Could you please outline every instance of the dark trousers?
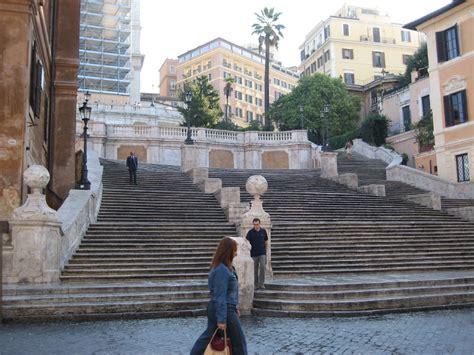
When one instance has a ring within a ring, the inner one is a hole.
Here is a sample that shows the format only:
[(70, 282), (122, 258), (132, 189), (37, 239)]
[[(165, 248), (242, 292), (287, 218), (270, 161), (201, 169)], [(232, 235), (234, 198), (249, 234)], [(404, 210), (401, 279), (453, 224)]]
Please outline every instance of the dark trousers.
[[(239, 318), (236, 312), (236, 306), (227, 304), (227, 334), (231, 341), (232, 347), (232, 355), (247, 355), (247, 346), (245, 336), (242, 329)], [(202, 355), (210, 341), (217, 327), (216, 309), (213, 301), (209, 301), (207, 308), (207, 313), (208, 321), (206, 330), (202, 333), (195, 343), (191, 351), (190, 355)]]
[(132, 181), (132, 177), (133, 179), (133, 181), (136, 185), (137, 181), (136, 170), (133, 170), (129, 169), (129, 180), (131, 184)]

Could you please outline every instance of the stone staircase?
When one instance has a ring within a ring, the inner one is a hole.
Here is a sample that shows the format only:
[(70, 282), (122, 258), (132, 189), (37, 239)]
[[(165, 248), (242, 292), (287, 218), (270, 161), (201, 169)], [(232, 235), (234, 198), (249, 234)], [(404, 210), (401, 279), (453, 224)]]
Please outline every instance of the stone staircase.
[(204, 314), (208, 298), (207, 277), (212, 255), (219, 240), (225, 236), (236, 236), (235, 226), (228, 223), (223, 211), (212, 195), (203, 193), (192, 183), (190, 178), (175, 167), (163, 166), (151, 168), (144, 165), (138, 172), (138, 185), (129, 185), (127, 172), (123, 163), (104, 160), (103, 195), (97, 223), (90, 226), (78, 249), (66, 266), (61, 276), (61, 284), (48, 287), (13, 287), (5, 289), (4, 312), (6, 318), (22, 319), (45, 318), (109, 318), (133, 315), (144, 317), (169, 316), (180, 316)]
[[(209, 177), (221, 178), (224, 186), (240, 186), (242, 200), (249, 201), (250, 197), (245, 191), (245, 182), (249, 175), (260, 174), (267, 178), (269, 189), (263, 197), (264, 208), (272, 217), (272, 263), (275, 282), (269, 283), (266, 291), (257, 291), (254, 305), (256, 314), (301, 316), (365, 314), (398, 310), (411, 310), (474, 304), (473, 279), (460, 277), (453, 288), (445, 287), (447, 282), (441, 275), (448, 273), (474, 273), (474, 223), (465, 222), (442, 211), (435, 211), (401, 199), (400, 193), (412, 194), (423, 192), (405, 184), (388, 182), (388, 197), (378, 197), (360, 193), (328, 180), (320, 178), (318, 170), (279, 171), (210, 169)], [(365, 168), (352, 162), (346, 163), (341, 172), (354, 172), (349, 163), (361, 172), (361, 184), (383, 183), (384, 166), (370, 160)], [(419, 274), (421, 279), (399, 284), (407, 274)], [(369, 283), (356, 281), (371, 274), (378, 281)], [(315, 286), (316, 282), (333, 278), (337, 281)], [(396, 275), (395, 280), (383, 281), (386, 274)], [(308, 284), (300, 285), (293, 283), (304, 277)], [(354, 278), (342, 284), (340, 278)], [(286, 280), (284, 285), (274, 284), (282, 279)], [(423, 281), (431, 286), (424, 287)], [(364, 288), (372, 291), (363, 293)]]
[[(385, 170), (387, 164), (381, 160), (369, 159), (357, 153), (353, 153), (353, 159), (348, 160), (343, 152), (338, 155), (338, 168), (339, 174), (350, 173), (354, 173), (358, 174), (359, 181), (359, 185), (376, 184), (385, 184), (386, 196), (390, 198), (400, 198), (407, 195), (413, 195), (427, 193), (428, 191), (396, 181), (387, 181)], [(441, 197), (442, 209), (445, 210), (451, 208), (470, 207), (474, 207), (474, 199), (453, 199)]]

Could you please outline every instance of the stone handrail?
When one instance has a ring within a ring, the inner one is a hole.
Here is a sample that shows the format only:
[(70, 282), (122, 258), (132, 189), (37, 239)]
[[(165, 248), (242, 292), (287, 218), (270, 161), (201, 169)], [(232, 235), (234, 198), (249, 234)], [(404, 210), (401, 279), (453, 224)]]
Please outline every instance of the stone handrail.
[(366, 143), (361, 139), (354, 139), (353, 151), (366, 157), (370, 159), (377, 159), (381, 160), (385, 162), (391, 166), (398, 165), (402, 162), (402, 157), (397, 153), (393, 151), (383, 147), (375, 147), (370, 145)]
[[(227, 143), (234, 144), (268, 144), (291, 143), (308, 143), (306, 130), (300, 130), (281, 132), (264, 132), (254, 131), (240, 132), (223, 130), (200, 128), (191, 128), (192, 138), (199, 142)], [(168, 127), (137, 125), (130, 125), (108, 124), (106, 127), (106, 133), (107, 137), (115, 138), (122, 138), (169, 139), (182, 140), (186, 137), (187, 127)]]
[(405, 166), (400, 165), (388, 166), (386, 170), (387, 174), (387, 180), (403, 182), (422, 189), (431, 191), (441, 196), (457, 199), (470, 199), (474, 198), (474, 183), (452, 183), (444, 180), (437, 176)]
[(61, 270), (78, 247), (90, 224), (96, 221), (101, 202), (102, 194), (102, 181), (103, 167), (100, 165), (97, 153), (91, 150), (88, 153), (88, 159), (87, 163), (88, 169), (88, 178), (91, 183), (91, 190), (70, 190), (69, 195), (58, 210), (58, 218), (62, 223), (62, 230), (63, 236), (61, 246), (60, 264)]

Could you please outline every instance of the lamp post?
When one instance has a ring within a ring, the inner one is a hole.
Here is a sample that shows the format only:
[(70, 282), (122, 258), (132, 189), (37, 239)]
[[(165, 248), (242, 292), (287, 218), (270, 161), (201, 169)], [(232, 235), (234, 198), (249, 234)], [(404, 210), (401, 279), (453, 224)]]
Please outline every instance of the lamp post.
[(229, 97), (232, 91), (233, 90), (231, 86), (231, 82), (227, 82), (226, 86), (224, 88), (224, 92), (226, 99), (225, 116), (225, 122), (228, 122), (228, 115), (229, 107), (228, 103)]
[(91, 107), (87, 106), (89, 100), (91, 95), (88, 90), (84, 95), (84, 101), (81, 107), (79, 107), (79, 110), (81, 118), (84, 123), (83, 132), (84, 146), (83, 163), (80, 182), (79, 183), (79, 189), (86, 190), (90, 190), (90, 181), (88, 180), (87, 157), (87, 132), (88, 128), (87, 126), (91, 116)]
[(299, 106), (300, 116), (300, 127), (303, 131), (304, 127), (304, 114), (303, 116), (304, 109), (303, 105), (300, 104)]
[(328, 115), (330, 107), (330, 104), (326, 102), (320, 110), (320, 116), (324, 121), (323, 145), (322, 150), (324, 151), (328, 151), (330, 150), (329, 139), (329, 124)]
[(184, 143), (188, 145), (190, 145), (194, 144), (194, 142), (191, 137), (191, 129), (190, 124), (191, 116), (191, 109), (190, 105), (192, 100), (192, 92), (191, 90), (187, 90), (185, 94), (185, 101), (187, 105), (188, 110), (187, 125), (187, 137)]

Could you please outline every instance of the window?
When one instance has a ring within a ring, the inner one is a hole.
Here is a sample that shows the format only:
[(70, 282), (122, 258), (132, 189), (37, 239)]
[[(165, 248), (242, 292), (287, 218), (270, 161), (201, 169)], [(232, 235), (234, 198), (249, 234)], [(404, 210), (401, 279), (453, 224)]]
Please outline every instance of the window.
[(212, 79), (212, 75), (210, 72), (208, 75), (208, 81), (211, 81)]
[(275, 92), (275, 100), (278, 100), (280, 97), (284, 96), (283, 93), (276, 91)]
[(170, 66), (169, 69), (169, 73), (172, 74), (176, 74), (176, 67), (174, 66)]
[(459, 155), (456, 155), (456, 159), (457, 173), (458, 182), (461, 182), (470, 181), (470, 174), (469, 163), (468, 154), (463, 154)]
[(255, 101), (256, 105), (262, 107), (263, 105), (263, 99), (259, 98), (255, 98)]
[(273, 80), (275, 85), (280, 85), (280, 80), (278, 78), (274, 78), (274, 80)]
[(401, 33), (401, 41), (404, 42), (411, 42), (411, 33), (408, 31), (402, 30)]
[(456, 25), (446, 30), (441, 32), (436, 32), (436, 40), (438, 60), (440, 62), (444, 62), (452, 59), (460, 55), (458, 37), (457, 25)]
[(29, 102), (32, 109), (35, 117), (38, 118), (40, 117), (41, 106), (41, 102), (43, 79), (43, 68), (40, 60), (37, 59), (37, 53), (36, 42), (32, 48), (30, 66), (30, 81)]
[(235, 90), (237, 91), (234, 91), (235, 98), (241, 100), (242, 100), (242, 92)]
[(327, 40), (330, 36), (330, 26), (328, 25), (324, 27), (324, 40)]
[(319, 69), (322, 65), (323, 67), (323, 56), (320, 56), (317, 60), (317, 66)]
[(402, 108), (402, 112), (404, 128), (404, 131), (410, 131), (411, 129), (411, 115), (409, 106), (405, 106), (403, 107)]
[[(287, 88), (288, 86), (288, 85), (285, 81), (281, 81), (281, 85), (283, 88)], [(315, 63), (313, 63), (315, 66), (316, 67)]]
[(380, 32), (380, 28), (376, 27), (373, 27), (373, 42), (381, 42)]
[(252, 88), (253, 86), (253, 82), (251, 80), (247, 80), (246, 78), (245, 82), (245, 86), (250, 87), (248, 88)]
[(235, 111), (235, 116), (242, 118), (243, 116), (243, 112), (241, 108), (237, 108), (236, 106)]
[(430, 106), (430, 96), (428, 95), (421, 97), (422, 109), (422, 113), (423, 117), (427, 117), (425, 116), (429, 115), (431, 109)]
[(330, 59), (330, 50), (328, 50), (324, 52), (324, 63), (328, 62)]
[(353, 49), (347, 49), (343, 48), (342, 51), (342, 55), (343, 59), (352, 59), (354, 58), (353, 53)]
[(310, 67), (311, 69), (311, 73), (313, 73), (317, 70), (316, 66), (316, 62), (313, 62)]
[(344, 80), (345, 84), (349, 84), (350, 85), (354, 84), (354, 80), (355, 78), (353, 73), (344, 73)]
[(247, 122), (249, 122), (253, 120), (253, 112), (249, 111), (247, 111), (246, 114)]
[(263, 86), (260, 84), (256, 83), (255, 85), (255, 89), (258, 91), (263, 91)]
[(224, 72), (223, 75), (224, 79), (232, 77), (231, 76), (231, 74), (227, 72)]
[(263, 115), (261, 114), (256, 114), (256, 118), (258, 122), (263, 123)]
[(343, 24), (343, 35), (345, 36), (349, 36), (349, 25), (347, 24)]
[(238, 84), (242, 85), (242, 77), (238, 76), (235, 76), (234, 79), (235, 83)]
[(404, 54), (402, 56), (402, 61), (404, 65), (407, 65), (409, 60), (411, 56), (412, 55), (408, 55)]
[(303, 49), (300, 53), (301, 62), (302, 60), (303, 62), (306, 58), (305, 54), (305, 50)]
[(372, 52), (373, 66), (374, 67), (385, 68), (385, 57), (383, 52)]
[(445, 119), (446, 127), (464, 123), (468, 121), (467, 101), (466, 94), (466, 90), (458, 92), (443, 97), (444, 103)]
[(245, 94), (245, 101), (251, 104), (253, 104), (253, 97), (251, 95)]
[(176, 80), (170, 80), (170, 85), (169, 83), (170, 89), (174, 90), (175, 88), (176, 90)]

